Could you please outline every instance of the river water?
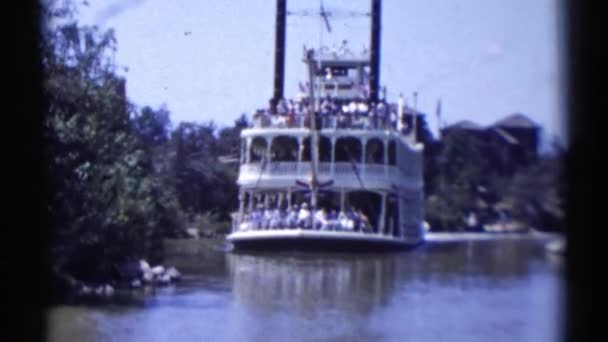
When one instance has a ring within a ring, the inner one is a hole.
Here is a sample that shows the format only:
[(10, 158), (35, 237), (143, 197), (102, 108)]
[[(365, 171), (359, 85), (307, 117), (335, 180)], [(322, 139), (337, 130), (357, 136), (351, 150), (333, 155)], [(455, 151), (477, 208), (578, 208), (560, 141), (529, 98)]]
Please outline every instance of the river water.
[(388, 254), (344, 254), (278, 253), (236, 254), (217, 251), (203, 256), (196, 254), (171, 255), (165, 263), (175, 265), (185, 274), (183, 281), (174, 286), (159, 289), (152, 293), (141, 290), (133, 294), (120, 294), (110, 303), (99, 306), (60, 306), (52, 308), (48, 314), (47, 336), (50, 341), (428, 341), (560, 341), (565, 321), (563, 306), (565, 291), (563, 257), (547, 254), (543, 248), (546, 239), (524, 237), (515, 239), (444, 242), (430, 242), (412, 251)]

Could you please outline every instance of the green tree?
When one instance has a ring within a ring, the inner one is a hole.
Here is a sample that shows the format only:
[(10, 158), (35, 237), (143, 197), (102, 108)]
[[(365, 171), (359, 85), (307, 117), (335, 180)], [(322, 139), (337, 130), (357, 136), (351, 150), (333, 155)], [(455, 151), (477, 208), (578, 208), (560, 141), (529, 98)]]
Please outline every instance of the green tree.
[(221, 174), (220, 188), (221, 198), (219, 202), (219, 209), (222, 218), (229, 219), (229, 214), (237, 208), (238, 204), (238, 189), (237, 182), (239, 161), (241, 144), (241, 140), (240, 135), (242, 130), (250, 126), (249, 122), (243, 113), (234, 123), (233, 127), (227, 127), (221, 130), (218, 135), (218, 153), (217, 157), (220, 162), (218, 166), (218, 170)]
[(543, 157), (536, 163), (518, 171), (506, 184), (502, 201), (510, 207), (513, 218), (541, 230), (563, 230), (564, 210), (564, 196), (565, 178), (563, 172), (563, 164), (562, 153), (556, 155)]
[(133, 133), (130, 118), (132, 110), (125, 97), (123, 80), (116, 76), (112, 56), (116, 48), (116, 42), (112, 31), (101, 32), (95, 27), (80, 26), (70, 18), (74, 8), (57, 6), (55, 2), (46, 2), (42, 44), (44, 75), (44, 92), (48, 102), (44, 124), (45, 153), (49, 188), (47, 202), (49, 220), (51, 256), (49, 261), (56, 271), (70, 273), (82, 280), (100, 280), (112, 278), (117, 265), (131, 258), (152, 256), (160, 247), (161, 227), (166, 228), (175, 212), (170, 199), (165, 197), (161, 187), (154, 177), (152, 160), (139, 136)]
[(484, 146), (481, 140), (463, 132), (454, 132), (443, 139), (440, 151), (436, 157), (435, 161), (438, 172), (433, 185), (434, 192), (427, 194), (426, 203), (426, 209), (427, 219), (432, 226), (451, 230), (463, 227), (462, 219), (466, 212), (476, 208), (479, 197), (477, 192), (480, 186), (487, 185), (492, 178), (492, 171), (487, 159), (483, 157)]
[(170, 133), (170, 113), (166, 107), (164, 106), (157, 110), (154, 110), (146, 105), (141, 111), (141, 112), (132, 119), (133, 128), (147, 146), (156, 146), (164, 144), (168, 142)]
[(194, 213), (210, 210), (214, 203), (211, 196), (212, 184), (218, 181), (216, 173), (214, 171), (215, 166), (213, 153), (216, 147), (216, 143), (214, 134), (215, 126), (212, 122), (205, 125), (193, 123), (182, 122), (172, 134), (172, 138), (175, 142), (176, 150), (175, 166), (176, 174), (176, 186), (177, 194), (181, 207), (189, 212)]

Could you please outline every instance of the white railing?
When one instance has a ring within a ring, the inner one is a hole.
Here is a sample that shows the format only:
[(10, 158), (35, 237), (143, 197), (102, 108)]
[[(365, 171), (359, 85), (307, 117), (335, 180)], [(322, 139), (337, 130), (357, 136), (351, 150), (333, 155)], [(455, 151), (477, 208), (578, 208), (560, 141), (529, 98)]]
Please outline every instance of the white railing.
[[(337, 162), (333, 163), (323, 162), (318, 166), (319, 176), (335, 178), (340, 177), (356, 177), (355, 169), (359, 176), (366, 179), (383, 179), (387, 177), (394, 178), (399, 178), (400, 172), (398, 168), (392, 165), (376, 164), (367, 164), (344, 162)], [(293, 179), (310, 176), (311, 168), (310, 162), (269, 162), (262, 171), (262, 163), (257, 163), (243, 164), (240, 168), (240, 175), (242, 179), (256, 179), (265, 177), (282, 178), (293, 178)]]
[(385, 177), (385, 165), (383, 164), (366, 164), (365, 167), (365, 172), (366, 176), (379, 177)]
[[(391, 130), (396, 131), (396, 123), (391, 122), (388, 117), (376, 117), (365, 115), (356, 116), (349, 114), (342, 114), (338, 115), (332, 114), (330, 115), (320, 115), (320, 127), (317, 129), (344, 129), (367, 130)], [(278, 129), (301, 128), (310, 128), (310, 119), (302, 115), (289, 116), (287, 115), (273, 115), (271, 116), (257, 117), (253, 119), (253, 124), (250, 128), (271, 128)]]
[[(267, 164), (268, 171), (272, 174), (293, 174), (297, 173), (298, 168), (297, 170), (298, 163), (296, 162), (272, 162)], [(259, 174), (259, 167), (257, 171)]]

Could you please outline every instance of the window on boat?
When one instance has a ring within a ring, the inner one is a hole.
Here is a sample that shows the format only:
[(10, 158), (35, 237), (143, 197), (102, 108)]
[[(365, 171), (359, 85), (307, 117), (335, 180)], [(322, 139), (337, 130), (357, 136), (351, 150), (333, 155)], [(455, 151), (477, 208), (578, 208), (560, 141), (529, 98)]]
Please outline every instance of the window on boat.
[(298, 158), (298, 142), (296, 138), (287, 136), (277, 136), (272, 140), (271, 147), (271, 161), (295, 162)]
[(359, 163), (361, 160), (362, 148), (361, 143), (358, 139), (351, 137), (344, 137), (337, 139), (335, 147), (335, 162), (352, 162)]
[(266, 154), (267, 147), (267, 143), (265, 139), (261, 137), (255, 137), (252, 141), (250, 146), (249, 153), (249, 162), (251, 163), (256, 162), (260, 162), (265, 154)]
[(265, 197), (263, 193), (255, 192), (254, 192), (251, 197), (250, 199), (251, 201), (251, 205), (254, 209), (259, 205), (263, 205), (264, 203)]
[(384, 164), (384, 144), (380, 139), (374, 138), (368, 141), (366, 145), (366, 155), (365, 162), (371, 164)]
[(375, 233), (378, 231), (378, 221), (381, 209), (381, 202), (382, 198), (380, 194), (368, 191), (352, 191), (347, 194), (345, 201), (345, 208), (354, 210), (364, 215)]
[(265, 198), (264, 204), (265, 208), (275, 208), (281, 204), (280, 202), (282, 202), (282, 198), (281, 193), (277, 192), (270, 192), (270, 191), (264, 193), (264, 200)]
[(246, 192), (243, 197), (244, 203), (244, 207), (248, 211), (253, 210), (257, 208), (268, 208), (273, 209), (275, 208), (286, 209), (287, 205), (287, 197), (285, 192), (279, 191), (255, 191), (251, 192)]
[(302, 189), (295, 189), (295, 190), (291, 192), (291, 196), (290, 201), (292, 205), (296, 205), (300, 206), (302, 203), (306, 202), (310, 202), (310, 195), (306, 190)]
[(319, 161), (324, 162), (331, 162), (331, 150), (332, 146), (331, 141), (328, 137), (324, 136), (320, 136), (319, 139)]
[[(325, 208), (329, 214), (333, 210), (336, 214), (340, 212), (341, 198), (341, 194), (335, 191), (323, 190), (322, 189), (318, 191), (317, 198), (317, 208)], [(311, 198), (311, 194), (308, 190), (304, 189), (297, 189), (291, 193), (291, 199), (292, 207), (295, 203), (298, 206), (305, 202), (310, 204)]]
[(338, 85), (338, 89), (343, 90), (348, 90), (352, 89), (354, 85), (352, 84), (354, 83), (350, 83), (346, 84), (340, 84)]
[(346, 67), (330, 67), (326, 66), (317, 69), (316, 74), (318, 76), (322, 76), (327, 77), (331, 74), (331, 77), (342, 76), (346, 76), (348, 73), (348, 68)]
[(330, 212), (334, 211), (339, 214), (341, 202), (340, 204), (341, 194), (338, 192), (332, 191), (328, 191), (320, 190), (318, 193), (318, 207), (327, 209), (327, 213), (332, 213)]
[[(319, 162), (331, 162), (331, 140), (326, 136), (321, 135), (319, 138)], [(311, 137), (306, 137), (303, 141), (302, 161), (310, 161), (312, 157), (311, 156)]]
[(303, 141), (302, 146), (302, 161), (311, 161), (311, 149), (310, 144), (311, 146), (311, 141), (310, 137), (306, 137)]
[(388, 150), (388, 164), (391, 165), (396, 165), (396, 144), (394, 140), (390, 140), (392, 141), (389, 141)]

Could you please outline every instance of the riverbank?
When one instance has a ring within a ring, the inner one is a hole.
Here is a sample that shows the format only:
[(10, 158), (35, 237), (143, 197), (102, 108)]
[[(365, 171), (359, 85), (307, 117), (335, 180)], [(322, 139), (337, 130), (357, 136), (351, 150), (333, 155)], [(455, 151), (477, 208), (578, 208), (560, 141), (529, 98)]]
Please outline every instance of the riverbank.
[[(205, 238), (163, 239), (163, 264), (168, 266), (158, 265), (152, 266), (143, 260), (128, 266), (123, 272), (121, 282), (109, 279), (105, 282), (94, 284), (86, 284), (65, 275), (61, 280), (64, 294), (72, 301), (78, 301), (92, 297), (111, 297), (117, 292), (135, 290), (169, 285), (180, 278), (180, 273), (203, 273), (213, 270), (225, 262), (223, 255), (232, 248), (222, 235), (214, 238)], [(430, 244), (443, 243), (478, 241), (521, 240), (535, 240), (546, 243), (547, 252), (563, 254), (565, 250), (565, 235), (558, 233), (550, 233), (531, 230), (524, 233), (455, 232), (427, 232), (425, 236), (425, 242)]]
[(430, 242), (452, 242), (465, 241), (488, 240), (519, 239), (555, 240), (554, 239), (564, 238), (564, 235), (559, 233), (553, 233), (534, 231), (522, 233), (496, 232), (497, 233), (482, 232), (427, 232), (425, 235), (425, 241)]

